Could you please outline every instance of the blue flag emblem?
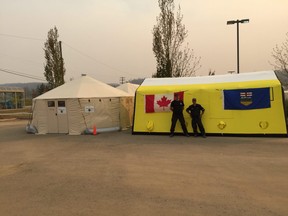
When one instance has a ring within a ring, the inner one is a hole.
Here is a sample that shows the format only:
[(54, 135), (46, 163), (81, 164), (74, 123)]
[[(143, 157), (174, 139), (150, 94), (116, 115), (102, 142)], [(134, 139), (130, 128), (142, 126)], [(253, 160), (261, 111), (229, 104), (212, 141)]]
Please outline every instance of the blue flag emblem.
[(270, 100), (270, 88), (256, 88), (254, 89), (241, 89), (227, 90), (223, 90), (224, 98), (224, 109), (229, 110), (237, 110), (258, 109), (269, 108), (271, 107)]
[(253, 93), (251, 91), (247, 92), (243, 91), (244, 92), (240, 92), (240, 103), (244, 105), (244, 106), (248, 106), (253, 103), (253, 98), (252, 100)]

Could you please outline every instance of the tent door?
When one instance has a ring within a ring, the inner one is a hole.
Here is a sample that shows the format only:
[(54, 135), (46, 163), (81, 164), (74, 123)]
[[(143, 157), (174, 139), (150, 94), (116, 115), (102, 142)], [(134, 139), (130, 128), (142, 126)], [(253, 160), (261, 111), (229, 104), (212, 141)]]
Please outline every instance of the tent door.
[(48, 133), (68, 133), (68, 120), (66, 106), (66, 101), (62, 100), (61, 101), (53, 100), (49, 100), (47, 104), (48, 106)]
[(47, 112), (48, 120), (48, 133), (58, 133), (57, 112), (56, 103), (54, 100), (49, 100), (47, 103), (48, 108), (47, 110), (48, 114)]
[(62, 100), (61, 101), (57, 101), (57, 109), (58, 125), (58, 133), (68, 133), (68, 121), (66, 105), (66, 101)]

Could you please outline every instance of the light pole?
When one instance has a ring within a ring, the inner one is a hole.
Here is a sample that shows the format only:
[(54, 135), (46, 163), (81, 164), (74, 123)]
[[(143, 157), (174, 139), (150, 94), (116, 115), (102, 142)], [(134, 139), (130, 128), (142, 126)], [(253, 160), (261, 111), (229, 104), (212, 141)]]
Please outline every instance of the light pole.
[(249, 23), (249, 19), (244, 19), (240, 20), (233, 20), (227, 21), (227, 25), (231, 25), (236, 23), (237, 25), (237, 71), (238, 75), (240, 71), (239, 60), (239, 23)]

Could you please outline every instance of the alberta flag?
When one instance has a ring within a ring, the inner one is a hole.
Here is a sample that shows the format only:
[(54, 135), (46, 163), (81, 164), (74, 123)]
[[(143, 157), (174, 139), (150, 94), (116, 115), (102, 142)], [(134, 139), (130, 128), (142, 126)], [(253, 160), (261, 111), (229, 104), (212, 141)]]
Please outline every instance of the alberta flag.
[(149, 95), (145, 95), (145, 111), (146, 113), (163, 112), (169, 112), (170, 110), (170, 105), (173, 100), (174, 100), (175, 96), (175, 94), (178, 94), (180, 100), (183, 100), (184, 92), (177, 92), (173, 93), (161, 94)]
[(269, 108), (271, 107), (270, 100), (270, 88), (256, 88), (254, 89), (245, 89), (227, 90), (223, 90), (224, 98), (224, 109), (229, 110), (239, 110), (256, 109)]

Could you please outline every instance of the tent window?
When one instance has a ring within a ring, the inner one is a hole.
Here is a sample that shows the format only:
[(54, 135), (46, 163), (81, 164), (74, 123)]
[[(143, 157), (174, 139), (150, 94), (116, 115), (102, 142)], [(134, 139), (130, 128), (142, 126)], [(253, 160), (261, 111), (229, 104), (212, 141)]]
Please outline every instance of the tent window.
[(65, 107), (65, 101), (58, 101), (58, 107)]
[(55, 107), (55, 101), (48, 101), (48, 107)]

